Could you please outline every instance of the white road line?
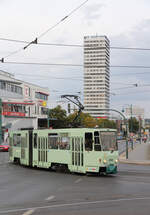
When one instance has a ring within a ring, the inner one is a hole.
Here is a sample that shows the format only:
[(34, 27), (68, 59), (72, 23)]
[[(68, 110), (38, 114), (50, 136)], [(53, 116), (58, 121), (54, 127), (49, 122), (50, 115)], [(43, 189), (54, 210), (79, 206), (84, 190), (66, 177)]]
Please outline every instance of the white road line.
[(9, 161), (7, 162), (0, 162), (0, 165), (5, 164), (7, 164), (11, 162)]
[(77, 206), (85, 205), (96, 204), (108, 203), (128, 201), (141, 201), (150, 200), (150, 197), (141, 197), (137, 198), (123, 198), (111, 200), (108, 199), (108, 200), (93, 201), (89, 202), (88, 201), (86, 202), (68, 203), (64, 204), (59, 204), (47, 206), (46, 204), (46, 206), (42, 206), (30, 208), (25, 208), (15, 209), (4, 211), (0, 211), (0, 214), (5, 214), (17, 212), (31, 210), (45, 209), (54, 208), (68, 207)]
[(55, 198), (55, 196), (51, 195), (53, 196), (50, 196), (44, 200), (49, 201)]
[(29, 210), (26, 212), (21, 215), (31, 215), (35, 210), (36, 209), (33, 209)]
[(76, 180), (75, 183), (78, 183), (82, 181), (82, 179), (80, 178)]

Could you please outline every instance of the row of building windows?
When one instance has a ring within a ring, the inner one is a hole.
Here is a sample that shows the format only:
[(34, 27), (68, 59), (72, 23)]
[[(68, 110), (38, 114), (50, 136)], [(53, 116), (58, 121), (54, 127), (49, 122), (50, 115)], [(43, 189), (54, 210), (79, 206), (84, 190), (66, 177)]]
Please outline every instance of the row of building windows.
[[(90, 36), (90, 38), (88, 37), (84, 37), (85, 41), (84, 39), (84, 43), (105, 43), (109, 44), (109, 40), (106, 38), (105, 38), (102, 40), (103, 39), (97, 40), (92, 39), (94, 40), (92, 40)], [(86, 40), (87, 39), (89, 40)]]
[(94, 57), (106, 58), (106, 55), (100, 54), (97, 53), (96, 55), (94, 54), (88, 55), (90, 54), (85, 54), (84, 57), (87, 58), (96, 58)]
[(16, 93), (22, 95), (23, 93), (22, 88), (16, 85), (12, 84), (8, 82), (2, 81), (0, 81), (0, 89), (1, 89), (11, 92)]
[[(101, 93), (105, 93), (105, 91), (84, 91), (84, 93), (90, 93), (90, 94), (92, 93), (96, 94), (96, 93), (100, 94)], [(106, 89), (104, 88), (100, 88), (104, 90)]]
[(26, 113), (26, 106), (21, 104), (3, 104), (3, 112), (15, 112)]
[[(106, 63), (109, 63), (109, 60), (105, 58), (85, 58), (84, 60), (85, 64), (86, 62), (89, 63), (88, 61), (98, 61), (96, 62), (100, 64)], [(92, 62), (92, 63), (93, 63), (94, 62)]]
[[(85, 74), (84, 77), (86, 79), (91, 79), (89, 78), (93, 79), (91, 78), (96, 79), (94, 78), (98, 79), (105, 80), (106, 76), (105, 78), (105, 75), (101, 75), (103, 76), (95, 74), (93, 75), (89, 74)], [(108, 78), (108, 77), (107, 76), (107, 78)]]
[(84, 56), (87, 55), (94, 55), (92, 54), (100, 55), (104, 54), (106, 58), (110, 59), (109, 58), (110, 56), (109, 52), (106, 52), (105, 50), (105, 52), (101, 50), (94, 51), (96, 50), (92, 51), (94, 50), (90, 50), (88, 51), (84, 51)]
[(97, 46), (92, 45), (90, 46), (86, 45), (85, 47), (84, 45), (84, 50), (109, 50), (109, 47), (106, 46), (104, 47), (100, 45), (99, 46), (95, 45)]
[(83, 104), (104, 104), (104, 102), (86, 102)]
[[(108, 90), (109, 90), (109, 85), (107, 84), (91, 84), (87, 85), (89, 84), (84, 84), (84, 88), (85, 90), (90, 89), (102, 89), (100, 88), (105, 86), (105, 89)], [(90, 88), (87, 88), (88, 87)]]
[[(95, 73), (95, 72), (91, 70), (92, 71), (89, 70), (84, 73), (85, 77), (87, 75), (92, 75), (103, 76), (107, 76), (109, 79), (110, 75), (109, 77), (109, 73), (105, 72), (106, 73)], [(99, 72), (98, 70), (97, 72)]]
[(96, 64), (92, 65), (94, 64), (86, 65), (85, 63), (84, 67), (85, 69), (98, 68), (105, 68), (107, 66), (105, 65), (106, 66), (102, 65), (104, 66), (97, 65), (99, 64), (95, 65)]
[(110, 56), (109, 53), (109, 49), (108, 49), (104, 47), (105, 48), (99, 47), (95, 47), (97, 48), (92, 47), (94, 48), (84, 48), (84, 54), (91, 54), (95, 52), (93, 51), (99, 51), (96, 53), (103, 53), (109, 56)]
[[(93, 80), (84, 80), (84, 83), (91, 83), (91, 86), (94, 86), (93, 82), (94, 83), (96, 82), (99, 83), (97, 82), (101, 82), (105, 83), (107, 81), (105, 80), (106, 81)], [(98, 84), (95, 85), (95, 86), (98, 86)]]
[(89, 54), (87, 55), (92, 54), (92, 55), (94, 54), (98, 55), (96, 54), (104, 54), (106, 56), (110, 56), (108, 50), (107, 53), (105, 49), (99, 49), (101, 50), (96, 49), (98, 50), (93, 49), (95, 50), (91, 49), (93, 50), (89, 49), (88, 50), (84, 50), (84, 54)]
[(43, 100), (48, 100), (48, 95), (43, 94), (39, 92), (36, 92), (35, 94), (35, 98)]
[[(102, 88), (104, 87), (96, 87), (90, 86), (92, 87), (86, 87), (85, 86), (84, 91), (89, 90), (97, 90), (106, 89), (107, 91), (108, 87)], [(106, 85), (102, 85), (100, 86), (104, 86)]]
[(105, 93), (103, 94), (91, 94), (85, 95), (86, 99), (88, 97), (102, 97), (107, 96)]
[(89, 98), (85, 98), (84, 100), (85, 102), (91, 100), (91, 101), (94, 100), (105, 102), (109, 102), (109, 99), (106, 97), (101, 98), (103, 97), (91, 97)]
[[(90, 82), (92, 87), (93, 85), (92, 83), (99, 83), (99, 82), (102, 82), (105, 83), (106, 82), (107, 85), (107, 80), (109, 81), (109, 79), (106, 79), (106, 78), (105, 79), (95, 80), (94, 79), (99, 79), (97, 77), (94, 78), (93, 76), (93, 79), (89, 77), (84, 78), (85, 79), (85, 83)], [(87, 79), (89, 79), (87, 80)], [(106, 80), (105, 79), (106, 79)], [(109, 82), (108, 82), (109, 83)]]
[(84, 62), (85, 67), (86, 66), (90, 65), (90, 66), (104, 64), (106, 68), (107, 65), (109, 68), (109, 64), (106, 62)]

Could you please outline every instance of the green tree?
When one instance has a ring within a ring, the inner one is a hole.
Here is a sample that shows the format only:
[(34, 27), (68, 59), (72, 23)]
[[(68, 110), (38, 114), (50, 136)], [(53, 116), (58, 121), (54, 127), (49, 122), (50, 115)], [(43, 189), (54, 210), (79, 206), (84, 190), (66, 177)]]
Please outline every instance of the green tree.
[(78, 117), (74, 122), (74, 120), (77, 115), (77, 112), (74, 113), (69, 115), (67, 119), (68, 123), (68, 125), (70, 125), (74, 127), (84, 127), (89, 128), (87, 127), (91, 128), (96, 126), (96, 120), (88, 114), (81, 112)]
[(139, 130), (139, 121), (134, 117), (131, 119), (130, 117), (129, 122), (129, 131), (135, 133), (137, 133)]
[(112, 120), (106, 119), (98, 119), (97, 122), (98, 127), (103, 128), (112, 128), (116, 129), (116, 122)]
[(59, 105), (54, 108), (49, 110), (50, 125), (51, 123), (52, 125), (52, 127), (55, 128), (65, 128), (67, 125), (67, 117), (66, 110), (62, 109), (63, 108)]

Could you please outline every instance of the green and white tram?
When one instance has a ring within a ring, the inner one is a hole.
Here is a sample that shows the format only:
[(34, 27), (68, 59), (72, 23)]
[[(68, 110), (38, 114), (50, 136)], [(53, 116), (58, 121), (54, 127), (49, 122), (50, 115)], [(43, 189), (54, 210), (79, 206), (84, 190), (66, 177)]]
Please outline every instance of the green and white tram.
[(33, 167), (46, 168), (61, 168), (59, 167), (67, 168), (70, 172), (87, 173), (91, 172), (96, 173), (101, 173), (112, 174), (117, 173), (118, 155), (118, 151), (116, 135), (116, 129), (80, 128), (69, 128), (67, 129), (56, 129), (36, 130), (32, 130), (14, 131), (9, 133), (9, 139), (10, 147), (9, 151), (10, 161)]

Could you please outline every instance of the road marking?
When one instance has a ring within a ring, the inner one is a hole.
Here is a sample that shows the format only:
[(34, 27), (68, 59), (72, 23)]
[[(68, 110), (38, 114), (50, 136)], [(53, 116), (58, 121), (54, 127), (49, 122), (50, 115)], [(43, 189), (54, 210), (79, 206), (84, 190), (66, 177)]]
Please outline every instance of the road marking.
[(0, 162), (0, 165), (5, 164), (11, 163), (9, 162)]
[(109, 200), (111, 199), (105, 200), (94, 201), (88, 202), (89, 201), (85, 202), (69, 203), (63, 204), (59, 204), (47, 206), (46, 204), (46, 206), (42, 206), (30, 208), (21, 208), (4, 211), (0, 211), (0, 214), (5, 214), (17, 212), (31, 210), (45, 209), (54, 208), (68, 207), (77, 206), (87, 205), (94, 204), (111, 203), (115, 202), (128, 201), (135, 201), (150, 200), (150, 197), (142, 197), (138, 198), (124, 198)]
[(35, 210), (36, 209), (33, 209), (29, 210), (26, 212), (21, 215), (31, 215)]
[(44, 200), (49, 201), (55, 198), (55, 196), (51, 195), (53, 196), (50, 196)]
[(78, 183), (82, 181), (82, 179), (80, 178), (76, 180), (75, 183)]

